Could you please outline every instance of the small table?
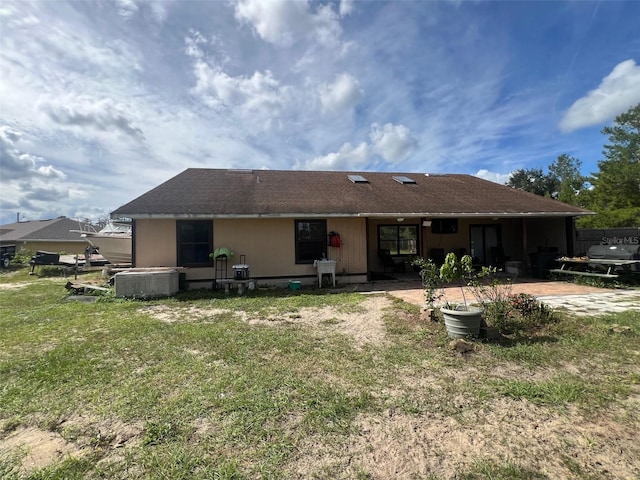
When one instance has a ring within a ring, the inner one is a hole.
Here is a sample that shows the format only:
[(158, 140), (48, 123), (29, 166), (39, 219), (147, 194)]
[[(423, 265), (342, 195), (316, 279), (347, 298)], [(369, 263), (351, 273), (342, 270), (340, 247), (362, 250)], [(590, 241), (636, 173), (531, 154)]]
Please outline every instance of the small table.
[(335, 278), (336, 260), (316, 260), (313, 265), (317, 268), (318, 282), (318, 287), (321, 288), (322, 286), (322, 274), (330, 274), (332, 277), (332, 283), (335, 288)]
[(232, 285), (237, 285), (238, 295), (244, 295), (245, 287), (253, 280), (249, 279), (236, 280), (234, 279), (216, 279), (216, 285), (224, 285), (225, 290), (225, 294), (230, 294), (230, 289)]

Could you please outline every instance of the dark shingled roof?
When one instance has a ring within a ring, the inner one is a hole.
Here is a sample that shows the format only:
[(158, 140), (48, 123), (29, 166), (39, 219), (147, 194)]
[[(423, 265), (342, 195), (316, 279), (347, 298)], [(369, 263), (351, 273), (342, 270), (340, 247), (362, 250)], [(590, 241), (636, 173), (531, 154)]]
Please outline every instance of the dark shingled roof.
[(78, 230), (82, 228), (86, 228), (87, 224), (70, 219), (66, 217), (59, 217), (54, 219), (25, 221), (2, 225), (0, 228), (0, 241), (4, 244), (12, 243), (16, 241), (76, 241), (80, 243), (87, 243), (84, 239), (80, 237), (80, 234), (70, 232), (70, 230)]
[[(459, 174), (429, 175), (414, 173), (248, 170), (200, 169), (188, 169), (112, 212), (112, 216), (136, 218), (195, 218), (277, 216), (375, 216), (392, 215), (415, 216), (542, 216), (546, 215), (569, 216), (588, 214), (586, 210), (557, 201), (507, 187), (472, 176)], [(405, 176), (415, 181), (415, 184), (404, 184), (394, 180), (393, 176)], [(348, 175), (362, 175), (369, 183), (352, 183)]]

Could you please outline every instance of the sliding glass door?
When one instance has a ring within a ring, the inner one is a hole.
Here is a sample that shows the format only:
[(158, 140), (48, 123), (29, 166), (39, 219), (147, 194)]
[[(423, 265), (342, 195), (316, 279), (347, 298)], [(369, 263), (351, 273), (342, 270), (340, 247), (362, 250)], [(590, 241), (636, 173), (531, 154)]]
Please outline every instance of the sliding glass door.
[(499, 266), (499, 264), (504, 262), (504, 253), (502, 249), (501, 227), (498, 225), (471, 225), (470, 230), (470, 238), (471, 254), (474, 265), (490, 265)]

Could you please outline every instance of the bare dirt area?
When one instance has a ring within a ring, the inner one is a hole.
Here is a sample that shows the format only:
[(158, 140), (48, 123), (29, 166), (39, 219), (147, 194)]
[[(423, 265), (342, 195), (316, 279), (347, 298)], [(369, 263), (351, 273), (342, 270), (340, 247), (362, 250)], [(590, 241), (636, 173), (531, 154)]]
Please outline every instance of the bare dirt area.
[(443, 479), (458, 479), (460, 471), (483, 461), (496, 464), (513, 463), (523, 470), (553, 478), (575, 478), (572, 466), (578, 467), (582, 473), (597, 478), (636, 479), (640, 469), (640, 446), (637, 441), (637, 423), (623, 423), (612, 415), (605, 414), (594, 418), (586, 418), (576, 411), (559, 412), (536, 406), (525, 400), (502, 399), (493, 400), (485, 409), (465, 416), (462, 420), (438, 414), (415, 416), (388, 411), (386, 415), (368, 416), (363, 414), (356, 419), (356, 432), (343, 442), (329, 445), (319, 445), (312, 439), (299, 450), (306, 453), (296, 460), (292, 470), (296, 478), (315, 478), (332, 471), (336, 478), (355, 478), (364, 472), (372, 479), (411, 479), (432, 476)]
[(30, 282), (17, 282), (15, 283), (0, 283), (0, 289), (9, 290), (21, 289), (31, 284)]
[(341, 333), (352, 337), (355, 345), (360, 346), (367, 344), (381, 345), (385, 342), (386, 334), (383, 320), (385, 311), (393, 302), (385, 296), (374, 295), (369, 297), (357, 306), (355, 311), (340, 311), (333, 307), (312, 308), (308, 307), (303, 308), (294, 313), (253, 316), (245, 312), (232, 311), (217, 308), (187, 307), (172, 307), (164, 305), (147, 307), (143, 310), (153, 317), (163, 322), (172, 323), (178, 322), (215, 321), (216, 316), (232, 314), (244, 321), (253, 325), (276, 326), (286, 324), (301, 325), (318, 329), (333, 333)]
[(34, 427), (27, 428), (19, 428), (0, 441), (0, 453), (6, 455), (17, 455), (20, 459), (22, 472), (26, 472), (45, 467), (68, 456), (76, 456), (81, 455), (81, 450), (71, 443), (66, 441), (62, 436), (54, 432), (44, 431)]
[(55, 431), (49, 431), (34, 427), (21, 427), (9, 433), (5, 437), (0, 439), (0, 458), (13, 457), (19, 459), (21, 473), (25, 474), (61, 462), (68, 458), (79, 458), (85, 455), (95, 453), (96, 449), (100, 449), (104, 455), (100, 462), (107, 462), (117, 460), (126, 449), (136, 445), (140, 438), (142, 431), (142, 425), (128, 425), (116, 419), (98, 421), (89, 417), (80, 415), (68, 418), (58, 424)]
[[(32, 285), (38, 282), (48, 282), (53, 283), (58, 282), (64, 284), (67, 280), (64, 278), (56, 277), (42, 278), (38, 278), (34, 277), (34, 281), (12, 282), (0, 282), (0, 290), (12, 290), (24, 288), (28, 286)], [(13, 272), (6, 275), (10, 279), (14, 274)]]

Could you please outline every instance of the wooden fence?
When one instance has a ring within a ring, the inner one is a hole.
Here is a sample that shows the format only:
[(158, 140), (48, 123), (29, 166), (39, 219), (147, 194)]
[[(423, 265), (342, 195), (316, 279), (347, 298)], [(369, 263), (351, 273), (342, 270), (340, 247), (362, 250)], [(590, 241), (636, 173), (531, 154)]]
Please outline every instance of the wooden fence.
[(622, 244), (629, 244), (636, 245), (640, 244), (640, 228), (610, 228), (608, 229), (580, 229), (576, 230), (576, 235), (575, 252), (579, 255), (584, 255), (592, 245), (607, 244), (611, 245)]

